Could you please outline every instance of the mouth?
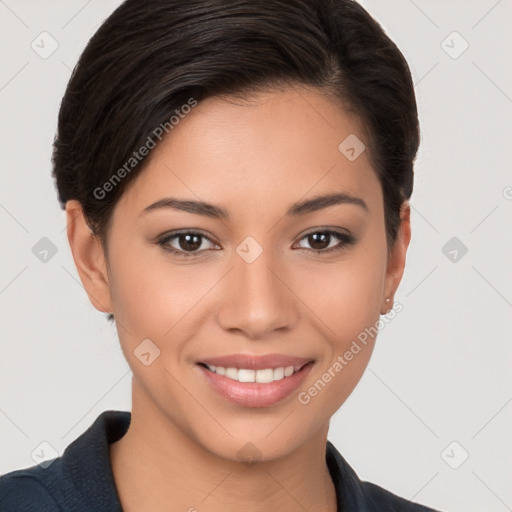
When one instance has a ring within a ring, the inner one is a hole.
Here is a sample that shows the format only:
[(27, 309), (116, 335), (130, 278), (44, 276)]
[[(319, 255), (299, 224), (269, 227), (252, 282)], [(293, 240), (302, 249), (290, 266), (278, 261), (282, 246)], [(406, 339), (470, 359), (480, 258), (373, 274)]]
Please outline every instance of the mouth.
[(282, 366), (275, 368), (266, 368), (260, 369), (242, 368), (215, 366), (204, 363), (198, 363), (211, 372), (235, 381), (247, 383), (252, 383), (254, 382), (264, 384), (271, 383), (286, 378), (290, 377), (301, 370), (305, 365), (312, 363), (312, 361), (299, 365)]
[(230, 402), (243, 407), (267, 407), (278, 403), (290, 395), (299, 387), (311, 370), (316, 361), (309, 359), (276, 355), (260, 356), (234, 355), (228, 357), (204, 360), (196, 364), (205, 378), (209, 388)]

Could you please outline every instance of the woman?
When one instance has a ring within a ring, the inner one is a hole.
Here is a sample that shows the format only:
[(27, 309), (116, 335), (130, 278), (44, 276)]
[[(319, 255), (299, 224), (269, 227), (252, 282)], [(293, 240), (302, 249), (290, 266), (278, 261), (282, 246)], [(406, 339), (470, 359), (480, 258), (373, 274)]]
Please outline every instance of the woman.
[(54, 150), (54, 175), (61, 205), (66, 210), (68, 239), (81, 280), (93, 305), (115, 320), (123, 352), (133, 372), (131, 412), (106, 411), (50, 465), (15, 471), (0, 477), (1, 510), (132, 510), (429, 511), (373, 484), (362, 482), (327, 438), (330, 419), (354, 389), (370, 360), (381, 315), (391, 312), (403, 272), (410, 235), (410, 198), (413, 187), (413, 164), (419, 141), (417, 110), (409, 68), (399, 50), (361, 6), (351, 0), (126, 0), (100, 27), (81, 56), (62, 101)]

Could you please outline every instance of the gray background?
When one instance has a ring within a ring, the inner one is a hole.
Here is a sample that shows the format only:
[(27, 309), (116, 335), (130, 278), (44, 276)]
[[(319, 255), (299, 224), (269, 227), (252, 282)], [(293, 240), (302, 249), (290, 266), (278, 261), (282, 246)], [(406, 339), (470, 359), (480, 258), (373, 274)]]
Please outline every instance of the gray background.
[[(448, 511), (512, 511), (512, 390), (511, 381), (512, 273), (508, 264), (512, 250), (512, 175), (510, 168), (512, 74), (506, 56), (512, 46), (512, 0), (433, 1), (419, 0), (366, 0), (361, 2), (395, 40), (411, 66), (416, 86), (422, 132), (422, 143), (416, 167), (415, 190), (411, 201), (413, 235), (404, 276), (396, 298), (405, 308), (381, 332), (369, 368), (356, 390), (331, 421), (330, 438), (360, 476), (405, 497)], [(50, 157), (59, 104), (72, 68), (89, 38), (119, 1), (92, 0), (0, 0), (0, 41), (2, 64), (0, 71), (1, 138), (0, 237), (0, 330), (2, 353), (0, 360), (0, 473), (40, 463), (36, 455), (56, 456), (91, 424), (100, 412), (109, 409), (130, 410), (130, 371), (122, 355), (114, 326), (91, 306), (77, 275), (66, 237), (64, 212), (60, 210), (50, 174)], [(46, 236), (58, 251), (41, 259)], [(57, 43), (58, 49), (42, 58)]]

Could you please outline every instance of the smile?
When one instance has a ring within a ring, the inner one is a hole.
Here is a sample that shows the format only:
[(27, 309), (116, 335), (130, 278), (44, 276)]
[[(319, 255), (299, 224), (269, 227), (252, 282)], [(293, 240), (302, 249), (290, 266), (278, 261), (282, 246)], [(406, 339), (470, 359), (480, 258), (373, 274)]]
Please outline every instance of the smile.
[(294, 366), (280, 367), (273, 369), (271, 368), (255, 370), (251, 369), (239, 369), (231, 367), (226, 368), (221, 366), (217, 366), (205, 365), (210, 371), (233, 380), (241, 382), (246, 382), (269, 383), (290, 377), (304, 366)]
[[(309, 359), (271, 356), (260, 357), (240, 356), (232, 356), (223, 358), (211, 359), (206, 362), (199, 362), (195, 365), (201, 372), (207, 384), (208, 388), (229, 402), (236, 405), (250, 408), (267, 407), (277, 404), (292, 394), (302, 383), (313, 367), (314, 361)], [(211, 364), (214, 360), (218, 364)]]

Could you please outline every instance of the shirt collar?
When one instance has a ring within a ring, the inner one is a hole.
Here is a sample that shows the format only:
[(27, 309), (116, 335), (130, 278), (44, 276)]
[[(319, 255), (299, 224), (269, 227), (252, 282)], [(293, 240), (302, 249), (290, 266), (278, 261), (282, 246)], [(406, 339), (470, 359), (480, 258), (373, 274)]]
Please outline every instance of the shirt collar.
[(65, 449), (62, 459), (64, 472), (70, 475), (76, 488), (87, 502), (91, 510), (106, 510), (114, 512), (122, 512), (122, 509), (114, 478), (110, 461), (109, 445), (122, 437), (128, 429), (131, 419), (131, 413), (127, 411), (120, 411), (108, 410), (101, 413), (89, 428)]

